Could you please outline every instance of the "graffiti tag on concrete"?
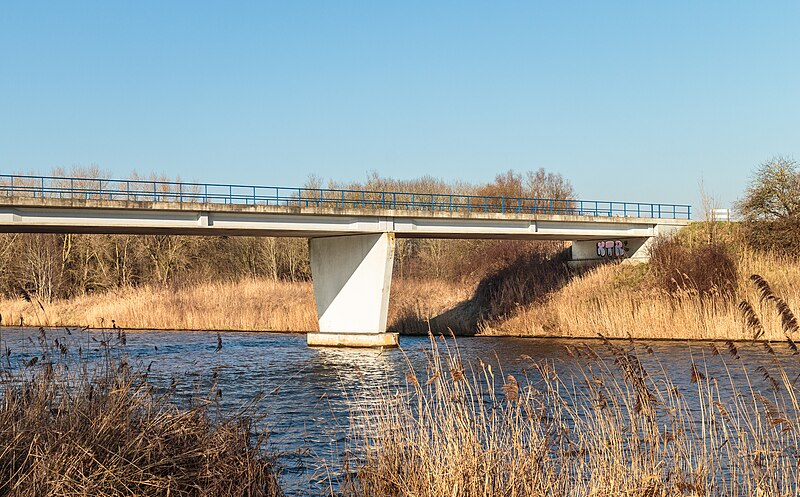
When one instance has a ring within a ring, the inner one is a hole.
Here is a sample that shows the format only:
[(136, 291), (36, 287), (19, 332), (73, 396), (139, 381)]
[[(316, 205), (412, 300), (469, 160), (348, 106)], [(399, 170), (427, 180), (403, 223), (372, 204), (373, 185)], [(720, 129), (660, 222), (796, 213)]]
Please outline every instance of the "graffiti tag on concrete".
[(597, 241), (597, 255), (600, 257), (615, 258), (624, 257), (627, 249), (627, 241), (613, 240), (606, 241)]

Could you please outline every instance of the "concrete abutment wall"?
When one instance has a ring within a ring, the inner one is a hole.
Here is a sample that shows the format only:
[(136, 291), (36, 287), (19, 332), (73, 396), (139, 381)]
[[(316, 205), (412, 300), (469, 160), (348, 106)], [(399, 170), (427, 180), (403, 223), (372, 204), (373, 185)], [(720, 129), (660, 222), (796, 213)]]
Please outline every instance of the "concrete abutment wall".
[[(653, 236), (645, 237), (622, 238), (595, 240), (577, 240), (572, 242), (571, 253), (571, 265), (576, 266), (590, 264), (609, 259), (620, 259), (629, 261), (633, 263), (643, 263), (649, 261), (651, 247), (657, 237), (662, 236), (670, 236), (679, 230), (681, 226), (669, 225), (655, 225), (653, 229)], [(620, 242), (622, 246), (622, 255), (616, 252), (616, 247), (612, 246), (606, 248), (604, 256), (598, 253), (598, 242), (609, 242), (613, 243)]]

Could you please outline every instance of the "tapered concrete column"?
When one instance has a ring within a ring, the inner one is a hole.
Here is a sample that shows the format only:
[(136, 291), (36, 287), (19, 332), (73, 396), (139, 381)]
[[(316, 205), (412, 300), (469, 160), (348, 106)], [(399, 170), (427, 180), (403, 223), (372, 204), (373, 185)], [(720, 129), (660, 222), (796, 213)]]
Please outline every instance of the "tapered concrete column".
[(392, 233), (315, 238), (310, 240), (309, 248), (315, 300), (319, 321), (320, 333), (309, 333), (307, 339), (308, 345), (323, 346), (351, 346), (355, 347), (394, 346), (398, 345), (398, 334), (386, 332), (388, 305), (394, 255), (395, 239)]

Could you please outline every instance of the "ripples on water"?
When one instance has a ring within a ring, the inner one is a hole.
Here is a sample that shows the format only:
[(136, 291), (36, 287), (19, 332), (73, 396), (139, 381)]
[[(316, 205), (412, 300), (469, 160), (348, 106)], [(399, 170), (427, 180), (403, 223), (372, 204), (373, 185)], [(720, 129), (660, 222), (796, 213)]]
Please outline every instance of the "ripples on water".
[[(223, 349), (217, 353), (216, 332), (128, 332), (126, 350), (132, 361), (150, 369), (150, 379), (164, 389), (175, 381), (178, 394), (183, 398), (208, 392), (215, 381), (222, 393), (223, 408), (236, 409), (260, 397), (255, 411), (265, 417), (266, 428), (271, 431), (271, 447), (279, 452), (284, 484), (288, 494), (320, 493), (325, 487), (326, 465), (335, 468), (345, 446), (349, 410), (353, 402), (370, 392), (371, 387), (404, 384), (409, 363), (418, 371), (425, 371), (429, 341), (427, 337), (401, 337), (402, 350), (344, 349), (308, 348), (303, 335), (272, 333), (223, 333)], [(552, 362), (563, 379), (575, 373), (578, 362), (566, 352), (565, 346), (581, 343), (577, 340), (486, 337), (464, 337), (457, 340), (457, 347), (466, 366), (477, 368), (480, 359), (502, 369), (503, 373), (523, 377), (530, 365), (530, 358)], [(712, 346), (707, 343), (673, 341), (639, 342), (634, 345), (626, 343), (620, 345), (635, 347), (645, 368), (654, 373), (663, 369), (673, 382), (683, 388), (690, 388), (690, 369), (692, 360), (706, 364), (711, 375), (731, 376), (738, 385), (748, 381), (738, 363), (728, 372), (720, 358), (712, 358)], [(3, 328), (2, 337), (5, 346), (11, 349), (11, 365), (19, 364), (40, 352), (36, 340), (38, 330)], [(771, 358), (762, 345), (738, 344), (739, 354), (756, 391), (768, 391), (767, 381), (753, 373), (759, 365), (770, 366)], [(783, 344), (775, 344), (779, 357), (791, 379), (800, 375), (800, 359), (789, 354)], [(91, 351), (98, 349), (92, 337), (99, 339), (103, 334), (73, 331), (68, 339)], [(611, 355), (600, 340), (584, 341), (602, 357), (611, 359)], [(48, 339), (67, 337), (64, 328), (48, 330)]]

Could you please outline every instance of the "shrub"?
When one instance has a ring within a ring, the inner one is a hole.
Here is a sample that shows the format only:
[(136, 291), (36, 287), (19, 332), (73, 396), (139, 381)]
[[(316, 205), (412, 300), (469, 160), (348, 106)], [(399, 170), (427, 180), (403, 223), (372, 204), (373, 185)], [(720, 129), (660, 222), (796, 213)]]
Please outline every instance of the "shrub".
[(736, 263), (724, 245), (714, 243), (688, 248), (674, 238), (660, 238), (655, 240), (650, 252), (650, 268), (657, 287), (674, 294), (683, 291), (694, 291), (703, 296), (716, 296), (731, 297), (736, 292), (737, 270)]
[(746, 238), (750, 246), (756, 249), (775, 251), (788, 255), (800, 256), (800, 172), (796, 161), (782, 157), (776, 157), (760, 165), (756, 171), (743, 197), (737, 204), (737, 208), (744, 220)]

